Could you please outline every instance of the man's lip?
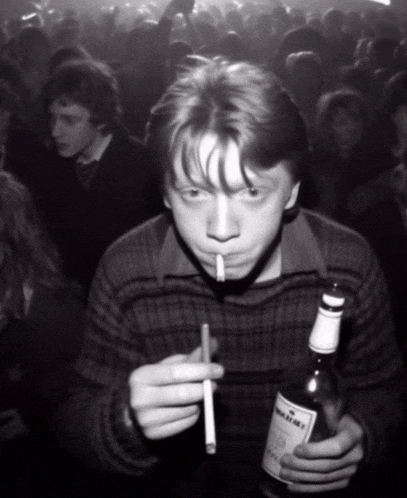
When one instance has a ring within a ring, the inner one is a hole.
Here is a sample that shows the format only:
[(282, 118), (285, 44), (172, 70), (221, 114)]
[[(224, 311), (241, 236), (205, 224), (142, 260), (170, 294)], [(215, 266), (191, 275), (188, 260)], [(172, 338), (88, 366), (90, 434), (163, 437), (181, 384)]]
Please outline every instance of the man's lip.
[(219, 252), (220, 253), (211, 254), (211, 257), (205, 261), (207, 265), (216, 268), (216, 258), (218, 254), (222, 256), (225, 267), (232, 265), (232, 266), (237, 263), (238, 256), (237, 254), (233, 254), (225, 255)]

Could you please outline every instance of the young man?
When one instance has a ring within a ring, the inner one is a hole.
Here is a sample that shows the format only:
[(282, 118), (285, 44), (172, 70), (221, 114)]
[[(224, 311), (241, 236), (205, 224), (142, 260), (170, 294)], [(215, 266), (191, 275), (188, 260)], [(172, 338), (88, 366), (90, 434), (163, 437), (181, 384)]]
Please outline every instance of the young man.
[(43, 96), (45, 106), (49, 116), (50, 130), (58, 157), (51, 161), (46, 176), (46, 212), (50, 220), (51, 231), (57, 241), (65, 261), (67, 272), (87, 288), (100, 258), (109, 244), (126, 231), (159, 212), (161, 203), (157, 181), (150, 158), (142, 143), (131, 137), (120, 124), (119, 96), (116, 81), (107, 66), (93, 61), (75, 61), (66, 63), (54, 71), (44, 87)]
[[(257, 482), (275, 396), (287, 369), (307, 359), (307, 344), (322, 291), (334, 280), (346, 294), (345, 317), (338, 363), (347, 386), (347, 407), (336, 436), (326, 441), (301, 445), (284, 458), (281, 476), (291, 482), (288, 487), (291, 492), (319, 493), (348, 487), (362, 465), (373, 469), (386, 456), (401, 419), (400, 396), (401, 359), (394, 340), (388, 298), (381, 273), (368, 245), (360, 236), (324, 218), (295, 207), (300, 181), (308, 150), (305, 128), (295, 105), (270, 74), (248, 63), (231, 65), (218, 60), (203, 62), (172, 85), (152, 112), (146, 141), (161, 165), (163, 193), (168, 212), (127, 233), (104, 254), (92, 285), (88, 328), (77, 370), (77, 385), (53, 419), (60, 442), (91, 466), (138, 477), (134, 485), (140, 496), (144, 488), (146, 496), (219, 497), (251, 497), (259, 491)], [(202, 421), (203, 379), (216, 381), (215, 407), (218, 450), (216, 456), (206, 456)], [(206, 322), (212, 331), (214, 363), (204, 365), (200, 345), (200, 328)], [(225, 282), (218, 282), (222, 268), (216, 260), (223, 259)]]

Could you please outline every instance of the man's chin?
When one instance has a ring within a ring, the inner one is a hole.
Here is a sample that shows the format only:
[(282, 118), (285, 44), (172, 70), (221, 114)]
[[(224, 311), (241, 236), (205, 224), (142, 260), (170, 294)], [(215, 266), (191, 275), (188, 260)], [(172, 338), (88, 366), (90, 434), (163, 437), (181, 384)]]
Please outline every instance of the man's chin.
[(62, 148), (56, 147), (57, 154), (64, 158), (69, 158), (74, 156), (74, 152), (73, 154), (68, 148), (60, 147)]

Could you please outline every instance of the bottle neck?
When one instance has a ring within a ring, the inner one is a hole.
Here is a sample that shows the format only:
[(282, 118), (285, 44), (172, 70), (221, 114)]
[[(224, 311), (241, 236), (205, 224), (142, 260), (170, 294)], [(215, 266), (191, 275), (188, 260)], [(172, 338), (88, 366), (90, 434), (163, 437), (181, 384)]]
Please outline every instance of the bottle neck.
[(309, 339), (309, 345), (310, 349), (324, 355), (334, 353), (338, 346), (341, 320), (342, 312), (334, 312), (320, 308), (318, 313), (312, 330)]
[(311, 349), (310, 348), (311, 356), (312, 360), (314, 364), (318, 364), (322, 366), (325, 365), (329, 366), (333, 364), (336, 351), (332, 353), (325, 354), (316, 352)]

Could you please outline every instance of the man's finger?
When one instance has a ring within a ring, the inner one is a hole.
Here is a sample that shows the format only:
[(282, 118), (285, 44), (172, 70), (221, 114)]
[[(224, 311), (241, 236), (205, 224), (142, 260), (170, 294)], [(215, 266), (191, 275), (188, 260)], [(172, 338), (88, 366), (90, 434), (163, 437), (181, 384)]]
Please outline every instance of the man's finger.
[(137, 383), (149, 385), (165, 385), (192, 382), (200, 382), (207, 378), (212, 379), (220, 378), (223, 374), (223, 367), (217, 364), (191, 363), (179, 363), (166, 365), (162, 363), (158, 365), (146, 365), (139, 368), (132, 373), (129, 380), (130, 385)]
[(199, 416), (200, 407), (196, 404), (178, 407), (170, 407), (151, 409), (138, 410), (135, 414), (135, 416), (139, 425), (145, 428), (161, 425), (163, 425), (194, 416)]
[(293, 492), (302, 493), (320, 493), (342, 489), (346, 488), (349, 484), (350, 480), (348, 479), (344, 479), (342, 480), (330, 483), (318, 484), (294, 483), (289, 483), (287, 487), (288, 487), (289, 491)]
[(353, 465), (331, 471), (323, 472), (318, 471), (310, 472), (303, 470), (295, 470), (288, 468), (283, 468), (280, 472), (280, 477), (285, 480), (292, 482), (315, 483), (329, 483), (351, 478), (356, 473), (357, 469), (357, 465)]
[(144, 433), (147, 438), (155, 440), (156, 439), (161, 439), (170, 437), (180, 433), (193, 426), (198, 420), (199, 414), (195, 414), (190, 416), (183, 419), (172, 422), (167, 424), (154, 426), (148, 428), (144, 430)]
[(360, 437), (351, 431), (347, 430), (343, 430), (333, 437), (320, 442), (302, 444), (296, 447), (293, 453), (298, 457), (307, 459), (338, 458), (348, 452), (360, 442)]
[[(203, 397), (203, 385), (200, 381), (199, 383), (185, 383), (163, 386), (146, 386), (142, 384), (135, 384), (131, 390), (130, 395), (130, 405), (135, 410), (140, 410), (161, 407), (180, 406), (193, 404), (202, 401)], [(217, 387), (212, 383), (213, 390)]]
[(287, 454), (282, 457), (281, 462), (282, 467), (297, 470), (315, 472), (315, 471), (322, 472), (331, 472), (350, 465), (354, 465), (359, 463), (363, 456), (363, 453), (360, 445), (356, 445), (351, 451), (339, 458), (331, 458), (307, 459), (302, 457), (298, 457), (296, 453), (292, 454)]
[(182, 354), (177, 354), (172, 356), (171, 356), (164, 359), (159, 363), (162, 365), (167, 365), (180, 363), (185, 362), (188, 357), (188, 355)]

